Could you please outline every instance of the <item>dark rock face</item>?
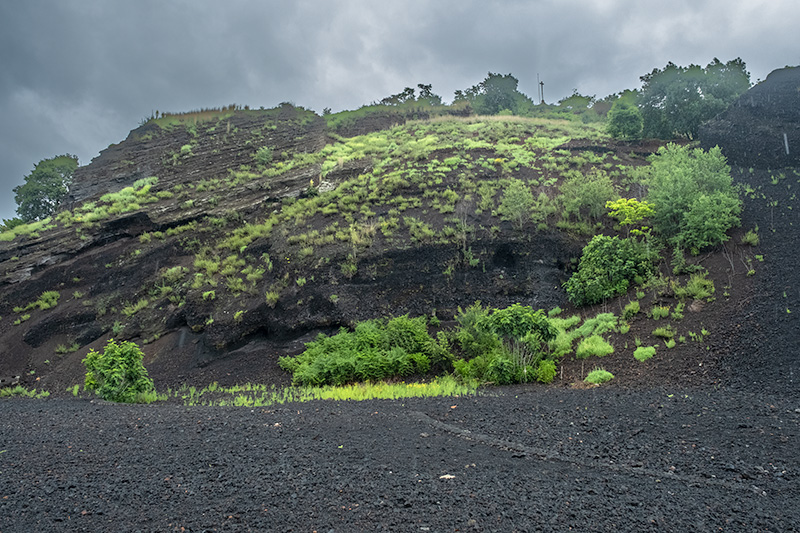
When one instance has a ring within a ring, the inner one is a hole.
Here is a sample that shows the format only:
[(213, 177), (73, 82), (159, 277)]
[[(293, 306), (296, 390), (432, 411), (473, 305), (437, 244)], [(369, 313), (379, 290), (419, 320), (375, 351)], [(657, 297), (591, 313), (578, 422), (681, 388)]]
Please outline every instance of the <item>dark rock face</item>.
[(745, 93), (723, 113), (702, 126), (699, 133), (701, 144), (706, 149), (719, 145), (732, 165), (761, 168), (779, 168), (800, 165), (800, 67), (789, 67), (774, 71), (763, 81)]

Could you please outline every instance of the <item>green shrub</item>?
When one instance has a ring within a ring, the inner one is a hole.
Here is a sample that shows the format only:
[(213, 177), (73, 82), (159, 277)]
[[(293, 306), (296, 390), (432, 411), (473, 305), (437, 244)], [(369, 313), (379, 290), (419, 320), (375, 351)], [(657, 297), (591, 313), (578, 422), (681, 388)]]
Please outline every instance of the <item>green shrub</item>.
[(578, 269), (564, 285), (570, 301), (579, 306), (593, 304), (626, 292), (631, 281), (637, 277), (645, 277), (652, 271), (652, 258), (656, 255), (646, 244), (633, 239), (623, 239), (598, 234), (584, 247)]
[(660, 327), (653, 330), (652, 335), (659, 337), (666, 339), (670, 339), (677, 335), (675, 331), (670, 324), (666, 326)]
[(595, 369), (589, 373), (585, 379), (586, 382), (598, 385), (609, 381), (615, 378), (613, 374), (603, 369)]
[(521, 229), (527, 221), (531, 220), (532, 209), (534, 204), (534, 198), (529, 186), (517, 179), (512, 179), (502, 195), (501, 203), (498, 209), (502, 219), (511, 221), (515, 228)]
[(655, 210), (653, 217), (654, 229), (671, 242), (695, 253), (704, 247), (718, 244), (727, 240), (726, 230), (738, 224), (741, 202), (732, 184), (730, 169), (718, 146), (707, 151), (670, 144), (651, 157), (651, 166), (641, 167), (640, 174), (648, 186), (648, 200), (654, 204)]
[(460, 307), (456, 319), (458, 326), (454, 334), (464, 353), (472, 359), (467, 361), (461, 360), (454, 363), (456, 372), (464, 378), (500, 384), (547, 379), (549, 364), (540, 369), (540, 363), (546, 359), (550, 342), (556, 338), (558, 331), (542, 310), (535, 311), (530, 307), (516, 304), (503, 309), (492, 310), (483, 308), (479, 302), (463, 311)]
[(85, 390), (97, 392), (103, 399), (114, 402), (135, 403), (141, 400), (144, 395), (154, 392), (154, 386), (143, 364), (143, 353), (135, 343), (127, 341), (117, 344), (112, 338), (107, 344), (102, 354), (92, 349), (83, 361), (87, 371), (85, 378)]
[(255, 157), (257, 164), (265, 166), (272, 162), (273, 156), (273, 152), (271, 148), (265, 146), (258, 149), (255, 155)]
[(654, 306), (651, 310), (651, 316), (654, 320), (658, 320), (662, 318), (666, 318), (670, 313), (670, 306)]
[(656, 348), (653, 346), (644, 347), (646, 346), (640, 346), (634, 350), (634, 358), (639, 361), (643, 362), (653, 357), (656, 352)]
[(598, 220), (605, 212), (606, 203), (618, 196), (615, 192), (611, 178), (604, 171), (598, 171), (587, 173), (576, 172), (564, 182), (560, 190), (564, 218), (574, 215), (579, 221)]
[(610, 354), (614, 352), (613, 346), (602, 337), (599, 335), (591, 335), (580, 342), (576, 350), (575, 358), (583, 359), (593, 355), (595, 356), (602, 357)]
[(634, 316), (640, 312), (640, 305), (639, 301), (631, 301), (623, 308), (623, 318), (626, 320), (631, 320)]
[(451, 357), (441, 343), (431, 338), (427, 331), (426, 317), (411, 318), (403, 316), (386, 321), (378, 319), (361, 322), (350, 332), (343, 328), (334, 336), (319, 335), (316, 340), (306, 344), (306, 351), (295, 357), (280, 357), (279, 362), (280, 367), (292, 373), (294, 382), (301, 385), (339, 385), (355, 381), (373, 381), (427, 372), (434, 366), (447, 365)]
[(553, 360), (545, 359), (539, 362), (536, 370), (535, 379), (540, 382), (547, 384), (553, 381), (557, 373), (556, 363)]
[(706, 279), (705, 273), (696, 273), (691, 275), (685, 286), (681, 287), (677, 282), (671, 282), (671, 287), (676, 297), (680, 299), (684, 299), (688, 298), (695, 299), (709, 299), (715, 292), (715, 285), (713, 281)]
[(755, 230), (748, 230), (742, 238), (741, 240), (742, 244), (753, 246), (757, 246), (760, 241), (756, 228)]

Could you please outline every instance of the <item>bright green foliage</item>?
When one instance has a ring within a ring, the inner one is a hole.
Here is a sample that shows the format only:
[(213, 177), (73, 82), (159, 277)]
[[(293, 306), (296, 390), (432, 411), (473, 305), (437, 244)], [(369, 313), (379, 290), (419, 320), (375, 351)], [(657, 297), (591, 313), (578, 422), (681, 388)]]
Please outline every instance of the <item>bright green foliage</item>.
[(501, 203), (499, 209), (501, 216), (504, 220), (510, 220), (517, 229), (522, 229), (525, 223), (531, 219), (531, 213), (535, 201), (530, 189), (527, 185), (520, 180), (516, 179), (512, 179), (503, 194)]
[(576, 173), (565, 181), (560, 190), (564, 216), (574, 215), (579, 220), (597, 220), (603, 215), (606, 203), (617, 196), (612, 180), (607, 173), (601, 170), (597, 170), (589, 173)]
[(739, 224), (739, 214), (741, 210), (741, 202), (732, 184), (730, 169), (718, 146), (707, 152), (701, 149), (691, 149), (673, 144), (659, 149), (658, 153), (651, 157), (651, 164), (640, 171), (649, 189), (647, 198), (654, 206), (656, 212), (652, 215), (655, 230), (675, 244), (695, 252), (706, 246), (720, 244), (728, 239), (726, 233), (729, 228)]
[(651, 271), (653, 254), (645, 244), (632, 239), (623, 239), (598, 234), (584, 248), (578, 269), (564, 285), (570, 301), (576, 305), (590, 305), (626, 292), (629, 286), (630, 281), (637, 277), (644, 277)]
[(137, 344), (127, 341), (118, 344), (111, 338), (102, 353), (90, 350), (83, 362), (87, 370), (85, 378), (85, 390), (94, 391), (104, 399), (109, 401), (127, 403), (137, 403), (143, 396), (154, 393), (154, 386), (143, 364), (143, 353)]
[(613, 346), (602, 337), (599, 335), (591, 335), (580, 342), (576, 350), (575, 356), (579, 359), (583, 359), (592, 356), (602, 357), (610, 354), (614, 352)]
[(623, 312), (623, 317), (626, 321), (632, 319), (635, 315), (639, 313), (640, 309), (640, 304), (638, 300), (635, 300), (630, 302), (624, 307)]
[(621, 100), (617, 100), (613, 105), (608, 114), (607, 132), (614, 138), (629, 141), (636, 141), (642, 138), (643, 121), (641, 113), (637, 107), (629, 104)]
[(315, 341), (308, 343), (304, 352), (296, 357), (281, 357), (278, 364), (285, 370), (292, 372), (294, 382), (301, 385), (339, 385), (356, 381), (374, 381), (400, 376), (426, 373), (434, 366), (446, 366), (450, 358), (449, 352), (428, 334), (426, 317), (410, 318), (406, 315), (386, 321), (378, 319), (359, 323), (351, 333), (343, 328), (338, 334), (329, 337), (321, 333)]
[(656, 352), (656, 348), (653, 346), (644, 347), (646, 346), (639, 346), (634, 352), (634, 358), (638, 361), (643, 362), (653, 357)]
[(55, 213), (61, 202), (67, 195), (72, 176), (78, 165), (78, 160), (76, 156), (67, 154), (49, 159), (45, 159), (36, 164), (33, 171), (25, 177), (25, 183), (14, 188), (18, 216), (26, 222), (43, 219)]
[(723, 63), (716, 58), (704, 68), (697, 65), (682, 67), (669, 62), (664, 69), (655, 69), (650, 73), (640, 78), (643, 83), (638, 102), (643, 120), (643, 136), (670, 139), (678, 136), (695, 137), (701, 123), (714, 117), (728, 107), (735, 99), (750, 87), (750, 78), (744, 62), (739, 58)]
[(555, 339), (558, 332), (542, 310), (535, 311), (530, 307), (516, 304), (504, 309), (496, 309), (491, 314), (477, 303), (465, 311), (461, 311), (456, 318), (460, 325), (455, 335), (465, 353), (473, 357), (468, 360), (461, 359), (454, 362), (455, 371), (464, 378), (499, 384), (504, 384), (537, 380), (547, 382), (551, 375), (550, 365), (540, 366), (546, 358), (549, 342)]
[(544, 359), (539, 362), (536, 370), (535, 377), (537, 381), (547, 384), (552, 382), (557, 373), (556, 363), (552, 360), (548, 359)]
[(609, 381), (615, 378), (613, 374), (603, 369), (595, 369), (589, 373), (585, 379), (586, 382), (598, 385)]
[(632, 233), (634, 234), (645, 235), (649, 233), (649, 228), (645, 226), (640, 228), (631, 230), (630, 226), (639, 225), (646, 218), (653, 216), (654, 212), (653, 204), (646, 201), (639, 201), (634, 198), (620, 198), (619, 200), (606, 202), (606, 208), (609, 209), (609, 216), (617, 220), (620, 225), (628, 229), (628, 234)]

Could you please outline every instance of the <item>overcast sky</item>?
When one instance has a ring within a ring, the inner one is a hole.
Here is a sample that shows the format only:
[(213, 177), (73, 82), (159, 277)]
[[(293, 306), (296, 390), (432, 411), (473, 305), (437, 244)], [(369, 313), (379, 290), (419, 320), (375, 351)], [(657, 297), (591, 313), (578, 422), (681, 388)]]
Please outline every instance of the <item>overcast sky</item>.
[(39, 160), (70, 152), (85, 166), (103, 148), (122, 139), (153, 111), (181, 111), (232, 104), (272, 107), (286, 100), (316, 111), (353, 109), (420, 83), (431, 83), (434, 91), (450, 102), (454, 91), (481, 82), (489, 71), (518, 77), (521, 91), (536, 99), (537, 73), (544, 82), (545, 100), (552, 103), (576, 90), (584, 94), (602, 96), (640, 86), (640, 76), (669, 63), (706, 65), (716, 56), (723, 62), (741, 56), (754, 82), (778, 67), (800, 64), (799, 38), (800, 4), (797, 0), (480, 0), (284, 0), (1, 0), (0, 17), (0, 218), (12, 218), (16, 207), (12, 191)]

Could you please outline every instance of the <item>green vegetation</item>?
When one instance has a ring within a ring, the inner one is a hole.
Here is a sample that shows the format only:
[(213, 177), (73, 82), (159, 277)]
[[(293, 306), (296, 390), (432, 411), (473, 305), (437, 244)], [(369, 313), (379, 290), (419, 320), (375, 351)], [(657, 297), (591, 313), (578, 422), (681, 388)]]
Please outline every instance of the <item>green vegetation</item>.
[(655, 231), (673, 244), (696, 253), (704, 247), (718, 244), (727, 240), (726, 231), (739, 223), (738, 215), (741, 210), (741, 202), (732, 184), (730, 169), (720, 149), (716, 147), (707, 152), (700, 149), (691, 149), (673, 144), (659, 149), (658, 153), (651, 157), (651, 164), (641, 168), (640, 175), (647, 185), (649, 190), (647, 198), (654, 206), (653, 222)]
[(43, 160), (36, 164), (33, 171), (25, 177), (25, 183), (14, 188), (15, 200), (18, 206), (17, 213), (22, 221), (29, 222), (44, 219), (54, 214), (67, 194), (72, 180), (72, 176), (78, 165), (78, 160), (76, 156), (67, 154)]
[(564, 285), (570, 301), (577, 305), (593, 304), (627, 292), (631, 281), (638, 279), (642, 279), (652, 271), (653, 267), (654, 252), (646, 244), (631, 238), (625, 239), (597, 234), (583, 250), (578, 269)]
[(576, 358), (580, 359), (584, 359), (592, 356), (603, 357), (614, 352), (614, 347), (600, 335), (591, 335), (580, 342), (575, 354)]
[(109, 401), (125, 403), (147, 402), (151, 397), (154, 391), (154, 386), (142, 362), (144, 354), (135, 343), (127, 341), (118, 344), (113, 339), (108, 341), (102, 354), (94, 350), (90, 350), (83, 362), (86, 368), (85, 391), (95, 391), (102, 398)]
[(607, 130), (610, 135), (616, 139), (620, 139), (628, 141), (637, 141), (642, 138), (643, 122), (642, 114), (637, 107), (622, 100), (618, 100), (613, 105), (608, 114), (608, 121)]
[(448, 353), (438, 342), (428, 335), (426, 317), (411, 318), (403, 316), (386, 321), (377, 319), (359, 323), (352, 332), (343, 329), (337, 334), (330, 337), (320, 334), (316, 340), (307, 344), (304, 352), (296, 357), (281, 357), (279, 361), (280, 367), (292, 373), (294, 382), (300, 385), (340, 385), (356, 381), (374, 381), (427, 373), (433, 366), (448, 365)]
[(656, 352), (656, 348), (653, 346), (644, 347), (646, 346), (640, 346), (634, 350), (634, 358), (638, 361), (643, 362), (653, 357)]
[(586, 376), (585, 381), (592, 384), (599, 385), (614, 379), (614, 375), (611, 373), (601, 368), (590, 371)]
[(47, 391), (42, 390), (37, 392), (37, 389), (28, 389), (21, 385), (17, 385), (13, 387), (0, 388), (0, 398), (16, 397), (37, 398), (45, 398), (51, 394)]
[(650, 73), (641, 77), (643, 84), (637, 101), (643, 120), (643, 136), (650, 138), (672, 139), (679, 136), (694, 138), (700, 125), (720, 113), (750, 87), (750, 76), (743, 61), (739, 58), (723, 63), (716, 58), (704, 68), (697, 65), (684, 67), (669, 63), (662, 69), (655, 69)]
[(464, 310), (460, 309), (456, 319), (458, 326), (453, 336), (467, 358), (454, 360), (453, 365), (456, 373), (464, 379), (488, 383), (502, 384), (538, 381), (549, 383), (555, 377), (555, 363), (549, 353), (549, 343), (557, 337), (558, 331), (542, 310), (535, 311), (530, 307), (516, 304), (504, 309), (483, 308), (479, 302)]
[(338, 386), (277, 388), (273, 385), (246, 384), (229, 387), (222, 387), (215, 383), (201, 389), (189, 386), (184, 386), (164, 393), (164, 399), (175, 398), (182, 400), (187, 406), (202, 405), (253, 407), (264, 407), (282, 404), (318, 400), (349, 401), (359, 401), (375, 399), (398, 399), (418, 397), (457, 397), (478, 395), (478, 391), (475, 383), (464, 383), (450, 376), (440, 376), (428, 382), (361, 383)]
[(21, 313), (38, 308), (38, 309), (43, 310), (51, 309), (57, 305), (61, 294), (57, 291), (46, 291), (41, 294), (39, 298), (23, 307), (16, 307), (12, 310), (16, 313)]

